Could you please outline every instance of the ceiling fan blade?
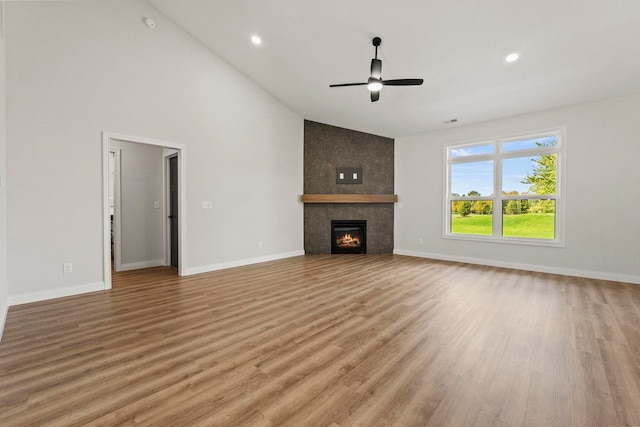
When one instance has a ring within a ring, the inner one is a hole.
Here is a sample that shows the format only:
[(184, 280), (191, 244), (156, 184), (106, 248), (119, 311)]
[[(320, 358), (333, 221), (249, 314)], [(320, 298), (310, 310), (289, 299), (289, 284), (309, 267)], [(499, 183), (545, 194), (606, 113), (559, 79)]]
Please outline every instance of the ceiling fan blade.
[(380, 79), (381, 75), (382, 61), (378, 59), (372, 59), (371, 64), (371, 77), (375, 78), (376, 79)]
[(378, 91), (372, 91), (370, 92), (371, 96), (371, 102), (375, 102), (379, 100), (380, 94), (380, 92)]
[(340, 87), (353, 86), (366, 85), (369, 83), (365, 82), (363, 83), (351, 83), (337, 84), (333, 84), (328, 87)]
[(423, 79), (395, 79), (393, 80), (386, 80), (382, 81), (383, 86), (384, 85), (393, 86), (401, 86), (422, 85), (423, 83)]

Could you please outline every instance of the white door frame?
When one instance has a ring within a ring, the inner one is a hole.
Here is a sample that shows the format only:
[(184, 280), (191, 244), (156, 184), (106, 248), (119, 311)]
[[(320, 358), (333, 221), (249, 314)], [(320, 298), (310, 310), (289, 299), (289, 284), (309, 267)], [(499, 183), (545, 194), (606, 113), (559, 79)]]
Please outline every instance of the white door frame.
[(187, 257), (186, 250), (187, 246), (186, 231), (186, 172), (187, 168), (186, 149), (184, 145), (171, 142), (107, 132), (102, 132), (103, 181), (103, 269), (104, 289), (111, 289), (112, 285), (111, 274), (111, 249), (110, 245), (111, 237), (109, 203), (109, 169), (110, 141), (115, 140), (152, 145), (176, 150), (178, 157), (179, 187), (178, 202), (179, 206), (178, 231), (179, 235), (178, 244), (178, 254), (179, 260), (178, 275), (182, 276), (186, 275), (186, 263)]

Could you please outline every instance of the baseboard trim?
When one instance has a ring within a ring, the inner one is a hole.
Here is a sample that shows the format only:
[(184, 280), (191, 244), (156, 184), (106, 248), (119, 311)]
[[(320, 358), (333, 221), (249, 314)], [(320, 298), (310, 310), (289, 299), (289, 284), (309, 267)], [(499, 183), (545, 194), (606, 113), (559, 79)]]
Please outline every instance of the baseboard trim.
[(94, 283), (86, 284), (66, 288), (62, 288), (50, 290), (19, 295), (9, 296), (8, 302), (9, 306), (12, 306), (41, 301), (58, 298), (77, 295), (92, 292), (105, 290), (104, 282), (98, 282)]
[(158, 259), (156, 260), (152, 260), (137, 262), (122, 264), (119, 271), (124, 271), (140, 269), (147, 268), (162, 266), (166, 265), (164, 259)]
[(261, 257), (245, 259), (210, 265), (198, 267), (188, 268), (186, 271), (186, 275), (191, 275), (205, 273), (214, 271), (260, 263), (300, 256), (305, 254), (304, 249), (299, 251), (296, 251), (284, 253)]
[(604, 272), (574, 269), (569, 269), (558, 267), (545, 266), (521, 263), (517, 263), (476, 258), (462, 257), (430, 253), (394, 249), (394, 254), (447, 261), (466, 263), (489, 266), (529, 271), (546, 273), (586, 278), (619, 282), (636, 284), (640, 284), (640, 276), (628, 275)]

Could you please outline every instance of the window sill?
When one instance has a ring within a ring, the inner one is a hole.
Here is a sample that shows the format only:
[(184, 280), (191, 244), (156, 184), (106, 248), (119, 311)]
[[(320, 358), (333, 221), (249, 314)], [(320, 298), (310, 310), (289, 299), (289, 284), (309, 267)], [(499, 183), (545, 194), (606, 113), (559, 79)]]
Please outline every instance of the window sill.
[(555, 240), (532, 239), (524, 238), (519, 238), (499, 237), (475, 235), (453, 234), (443, 234), (443, 239), (452, 240), (468, 241), (490, 243), (494, 243), (518, 245), (535, 246), (549, 247), (564, 248), (565, 246), (564, 242), (557, 239)]

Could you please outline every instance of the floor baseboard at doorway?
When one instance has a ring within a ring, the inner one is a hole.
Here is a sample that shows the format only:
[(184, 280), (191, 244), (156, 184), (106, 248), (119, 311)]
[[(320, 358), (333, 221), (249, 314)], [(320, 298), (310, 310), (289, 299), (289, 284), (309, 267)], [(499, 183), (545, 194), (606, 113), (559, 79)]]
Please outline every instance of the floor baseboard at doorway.
[(166, 265), (164, 259), (159, 259), (155, 260), (151, 260), (138, 262), (128, 263), (122, 263), (120, 271), (126, 271), (139, 269), (155, 267), (162, 266)]

